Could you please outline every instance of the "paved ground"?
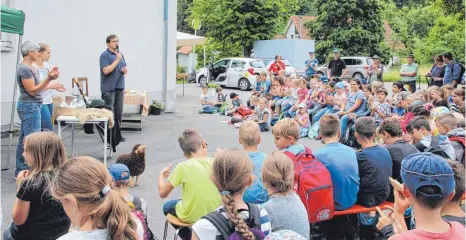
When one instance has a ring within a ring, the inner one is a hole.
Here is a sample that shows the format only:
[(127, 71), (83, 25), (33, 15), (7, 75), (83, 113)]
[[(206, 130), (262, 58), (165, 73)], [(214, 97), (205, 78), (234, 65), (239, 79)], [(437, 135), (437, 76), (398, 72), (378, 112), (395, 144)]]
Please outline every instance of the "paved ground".
[[(118, 147), (116, 155), (130, 152), (133, 145), (138, 143), (147, 144), (147, 168), (140, 180), (140, 185), (130, 190), (132, 194), (144, 198), (148, 203), (148, 221), (153, 232), (160, 239), (163, 233), (164, 219), (161, 208), (165, 200), (158, 197), (157, 182), (159, 171), (164, 167), (171, 164), (175, 165), (184, 159), (177, 143), (178, 136), (187, 128), (194, 128), (200, 131), (209, 145), (210, 154), (214, 152), (216, 148), (239, 148), (238, 140), (238, 130), (232, 126), (222, 122), (229, 119), (224, 116), (202, 115), (197, 114), (199, 107), (199, 96), (202, 89), (196, 84), (185, 85), (185, 93), (182, 97), (182, 85), (178, 85), (177, 109), (175, 113), (158, 116), (150, 116), (144, 118), (142, 133), (124, 132), (127, 141)], [(14, 158), (14, 146), (10, 163), (10, 170), (1, 172), (1, 203), (4, 218), (2, 230), (11, 222), (11, 212), (15, 197), (15, 182), (13, 178)], [(77, 135), (75, 142), (75, 152), (80, 155), (88, 155), (98, 158), (102, 158), (100, 138), (96, 135), (86, 135), (82, 132)], [(271, 133), (262, 133), (262, 141), (259, 149), (267, 153), (273, 151), (275, 147)], [(322, 146), (321, 142), (305, 138), (299, 141), (313, 149), (317, 149)], [(8, 139), (4, 137), (1, 150), (2, 163), (6, 162)], [(249, 92), (243, 92), (238, 90), (224, 89), (225, 94), (234, 91), (239, 93), (241, 98), (247, 99)], [(178, 190), (170, 195), (168, 199), (180, 198), (180, 191)], [(64, 143), (68, 150), (71, 146), (69, 139)], [(391, 92), (391, 84), (386, 84), (387, 89)], [(109, 164), (114, 163), (115, 154), (113, 160), (109, 160)], [(17, 138), (12, 141), (17, 143)]]

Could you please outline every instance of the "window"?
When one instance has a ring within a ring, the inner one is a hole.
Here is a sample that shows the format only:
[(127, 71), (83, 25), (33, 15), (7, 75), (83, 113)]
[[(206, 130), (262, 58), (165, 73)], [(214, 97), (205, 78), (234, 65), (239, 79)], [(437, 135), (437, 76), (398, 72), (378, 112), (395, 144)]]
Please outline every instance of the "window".
[(342, 60), (346, 63), (344, 64), (348, 66), (349, 65), (355, 65), (354, 62), (354, 60), (352, 59), (344, 59)]
[(11, 38), (11, 34), (10, 33), (6, 33), (2, 32), (1, 35), (0, 39), (1, 41), (1, 52), (8, 52), (13, 51), (12, 42), (10, 36)]
[(260, 61), (251, 61), (250, 64), (252, 68), (266, 68), (266, 66), (264, 62)]
[(362, 65), (362, 60), (360, 59), (354, 59), (353, 62), (354, 60), (354, 65)]
[(246, 63), (247, 62), (237, 60), (233, 60), (231, 66), (231, 68), (244, 68), (244, 66)]
[(216, 68), (220, 68), (218, 67), (223, 66), (227, 68), (228, 68), (230, 61), (230, 59), (223, 59), (225, 60), (221, 60), (216, 63), (215, 63), (213, 67)]

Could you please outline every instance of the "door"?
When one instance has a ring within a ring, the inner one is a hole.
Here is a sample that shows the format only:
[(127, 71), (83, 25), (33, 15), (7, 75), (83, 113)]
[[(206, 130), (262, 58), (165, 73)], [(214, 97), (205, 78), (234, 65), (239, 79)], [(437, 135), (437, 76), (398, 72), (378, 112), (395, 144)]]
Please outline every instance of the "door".
[(214, 81), (217, 81), (218, 76), (223, 73), (226, 73), (228, 67), (230, 63), (230, 59), (224, 59), (214, 63), (214, 64), (212, 68), (212, 79), (213, 77)]
[(227, 81), (226, 85), (230, 87), (237, 87), (239, 79), (244, 75), (244, 67), (246, 63), (245, 61), (241, 60), (232, 60), (230, 68), (228, 68), (227, 73)]

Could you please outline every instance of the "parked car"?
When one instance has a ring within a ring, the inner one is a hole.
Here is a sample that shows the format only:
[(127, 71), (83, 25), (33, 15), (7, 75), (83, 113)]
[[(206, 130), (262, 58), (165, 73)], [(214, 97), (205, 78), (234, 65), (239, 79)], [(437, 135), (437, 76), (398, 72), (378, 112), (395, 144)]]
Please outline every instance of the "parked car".
[[(291, 66), (290, 62), (286, 59), (282, 59), (285, 65), (285, 72), (293, 77), (297, 76), (296, 75), (296, 71), (294, 67), (292, 66)], [(266, 59), (262, 59), (267, 67), (268, 70), (270, 66), (270, 65), (276, 60), (272, 58), (268, 58)]]
[[(371, 65), (373, 61), (372, 58), (368, 57), (352, 56), (348, 56), (350, 57), (341, 57), (341, 58), (345, 63), (348, 69), (346, 75), (342, 77), (346, 79), (350, 78), (354, 78), (365, 79), (368, 77), (366, 69), (368, 69), (370, 65)], [(317, 73), (323, 76), (327, 76), (328, 63), (325, 63), (325, 64), (317, 68)]]
[[(196, 73), (196, 78), (198, 83), (202, 86), (206, 86), (209, 81), (211, 81), (218, 85), (222, 86), (238, 88), (244, 91), (245, 90), (251, 89), (251, 86), (254, 86), (256, 82), (256, 73), (260, 73), (262, 71), (266, 71), (266, 66), (263, 61), (259, 59), (247, 58), (225, 58), (227, 59), (222, 59), (216, 62), (209, 68), (203, 68), (199, 69)], [(210, 72), (210, 80), (207, 78)]]

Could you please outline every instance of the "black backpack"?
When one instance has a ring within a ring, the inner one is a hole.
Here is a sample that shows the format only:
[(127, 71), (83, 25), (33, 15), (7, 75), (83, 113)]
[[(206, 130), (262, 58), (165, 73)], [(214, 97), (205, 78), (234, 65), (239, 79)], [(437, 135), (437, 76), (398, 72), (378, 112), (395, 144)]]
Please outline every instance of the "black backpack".
[(424, 149), (424, 152), (429, 152), (440, 156), (447, 159), (450, 158), (443, 149), (442, 150), (439, 146), (439, 137), (437, 136), (432, 136), (430, 146)]
[(462, 81), (461, 80), (466, 70), (464, 65), (461, 64), (457, 62), (455, 63), (454, 63), (451, 69), (450, 68), (452, 75), (453, 73), (453, 66), (455, 65), (459, 65), (461, 70), (460, 71), (458, 82), (458, 83)]
[[(215, 211), (201, 218), (206, 219), (212, 223), (217, 229), (221, 234), (224, 240), (242, 239), (241, 234), (235, 231), (234, 225), (227, 219), (226, 219), (222, 213), (224, 209), (219, 210), (221, 211)], [(260, 215), (260, 210), (258, 205), (252, 204), (247, 203), (249, 210), (249, 219), (245, 220), (245, 221), (248, 226), (250, 230), (254, 235), (256, 240), (262, 240), (265, 238), (264, 234), (261, 230)]]

